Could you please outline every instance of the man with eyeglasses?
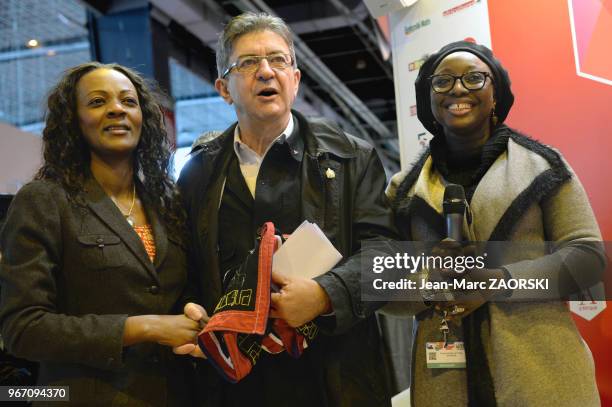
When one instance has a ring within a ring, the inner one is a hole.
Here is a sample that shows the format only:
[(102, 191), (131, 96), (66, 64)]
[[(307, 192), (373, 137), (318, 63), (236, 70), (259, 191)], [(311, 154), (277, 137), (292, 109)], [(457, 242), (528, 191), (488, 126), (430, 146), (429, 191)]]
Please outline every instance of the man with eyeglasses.
[[(228, 383), (209, 370), (198, 390), (212, 405), (235, 406), (390, 406), (389, 386), (377, 324), (373, 312), (383, 304), (361, 302), (359, 249), (363, 240), (395, 237), (391, 212), (384, 195), (386, 179), (382, 165), (374, 149), (363, 141), (346, 134), (332, 123), (306, 118), (292, 108), (300, 80), (291, 34), (286, 24), (279, 18), (264, 14), (245, 13), (230, 20), (218, 41), (216, 88), (226, 102), (234, 106), (239, 121), (202, 147), (184, 168), (179, 181), (188, 214), (192, 258), (202, 306), (212, 312), (222, 294), (224, 273), (242, 262), (253, 247), (257, 229), (265, 222), (272, 221), (282, 233), (290, 234), (305, 220), (317, 223), (344, 258), (335, 268), (313, 279), (274, 275), (273, 279), (281, 291), (272, 295), (272, 317), (282, 319), (295, 328), (314, 320), (320, 332), (298, 358), (293, 358), (286, 353), (271, 355), (261, 351), (250, 373), (236, 384)], [(189, 314), (201, 317), (204, 311), (191, 304)]]

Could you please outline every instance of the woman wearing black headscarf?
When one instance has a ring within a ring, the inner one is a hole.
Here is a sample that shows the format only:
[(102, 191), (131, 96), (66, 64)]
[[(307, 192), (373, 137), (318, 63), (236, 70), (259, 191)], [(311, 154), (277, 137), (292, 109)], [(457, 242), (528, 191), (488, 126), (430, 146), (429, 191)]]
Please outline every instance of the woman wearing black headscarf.
[[(605, 259), (596, 242), (601, 240), (601, 235), (585, 193), (577, 177), (556, 151), (521, 134), (503, 124), (514, 101), (507, 72), (487, 47), (463, 41), (448, 44), (427, 59), (421, 68), (415, 84), (416, 89), (418, 118), (433, 136), (430, 146), (409, 171), (395, 174), (387, 191), (394, 204), (397, 225), (405, 240), (440, 241), (445, 237), (442, 198), (446, 186), (450, 183), (462, 185), (465, 191), (469, 216), (462, 229), (465, 241), (496, 241), (533, 242), (535, 247), (543, 247), (546, 240), (555, 242), (555, 255), (542, 252), (526, 258), (524, 253), (510, 253), (503, 264), (481, 271), (480, 279), (496, 278), (507, 279), (529, 275), (547, 278), (562, 295), (580, 291), (596, 282), (605, 266)], [(592, 359), (575, 326), (566, 305), (560, 301), (519, 302), (494, 302), (489, 295), (489, 301), (463, 304), (459, 309), (452, 303), (403, 304), (403, 312), (417, 315), (418, 329), (414, 343), (411, 393), (414, 406), (599, 406)], [(449, 340), (465, 343), (467, 369), (432, 369), (427, 367), (425, 343), (440, 341), (440, 314), (435, 308), (459, 311), (450, 326)], [(573, 262), (561, 263), (559, 258), (570, 258)]]

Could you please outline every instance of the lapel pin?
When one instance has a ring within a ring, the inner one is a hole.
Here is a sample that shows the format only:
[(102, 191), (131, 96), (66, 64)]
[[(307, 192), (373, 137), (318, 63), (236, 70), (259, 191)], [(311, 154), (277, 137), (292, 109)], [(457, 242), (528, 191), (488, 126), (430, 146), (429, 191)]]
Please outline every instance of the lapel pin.
[(328, 179), (334, 179), (335, 177), (335, 172), (331, 168), (327, 168), (325, 174)]

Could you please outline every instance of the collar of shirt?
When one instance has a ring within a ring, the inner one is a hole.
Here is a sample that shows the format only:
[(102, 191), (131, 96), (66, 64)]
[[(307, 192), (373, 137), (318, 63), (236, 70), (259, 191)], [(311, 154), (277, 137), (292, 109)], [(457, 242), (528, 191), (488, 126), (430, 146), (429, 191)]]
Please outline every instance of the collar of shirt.
[(301, 148), (294, 142), (296, 137), (292, 136), (295, 126), (294, 122), (295, 118), (291, 115), (287, 126), (281, 134), (269, 145), (264, 153), (260, 156), (240, 139), (240, 132), (238, 124), (235, 128), (234, 133), (234, 141), (233, 146), (240, 165), (255, 165), (259, 166), (274, 143), (282, 144), (286, 142), (288, 143), (294, 158), (301, 161), (302, 155), (300, 152)]
[(266, 155), (272, 146), (276, 143), (282, 144), (286, 142), (291, 155), (296, 161), (301, 162), (303, 157), (304, 145), (301, 137), (293, 135), (295, 126), (294, 122), (295, 118), (291, 115), (288, 125), (285, 129), (268, 147), (261, 157), (247, 145), (240, 140), (240, 135), (239, 128), (237, 125), (234, 132), (234, 140), (233, 147), (238, 160), (241, 172), (249, 190), (254, 198), (255, 196), (257, 179), (260, 167)]

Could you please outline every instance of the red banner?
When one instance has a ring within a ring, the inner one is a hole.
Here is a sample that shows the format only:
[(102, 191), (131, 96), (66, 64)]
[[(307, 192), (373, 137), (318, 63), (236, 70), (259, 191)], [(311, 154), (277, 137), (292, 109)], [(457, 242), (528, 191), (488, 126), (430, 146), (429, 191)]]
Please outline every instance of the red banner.
[[(609, 178), (612, 171), (612, 122), (610, 118), (611, 84), (597, 79), (612, 76), (612, 54), (609, 49), (612, 36), (612, 1), (608, 0), (516, 0), (512, 1), (489, 1), (489, 11), (492, 45), (495, 53), (509, 71), (516, 100), (507, 122), (511, 126), (559, 149), (577, 173), (585, 187), (602, 231), (604, 240), (612, 240), (612, 195)], [(595, 359), (597, 379), (603, 406), (612, 406), (612, 353), (608, 350), (612, 340), (612, 302), (608, 302), (606, 309), (589, 321), (576, 316), (575, 320)]]

